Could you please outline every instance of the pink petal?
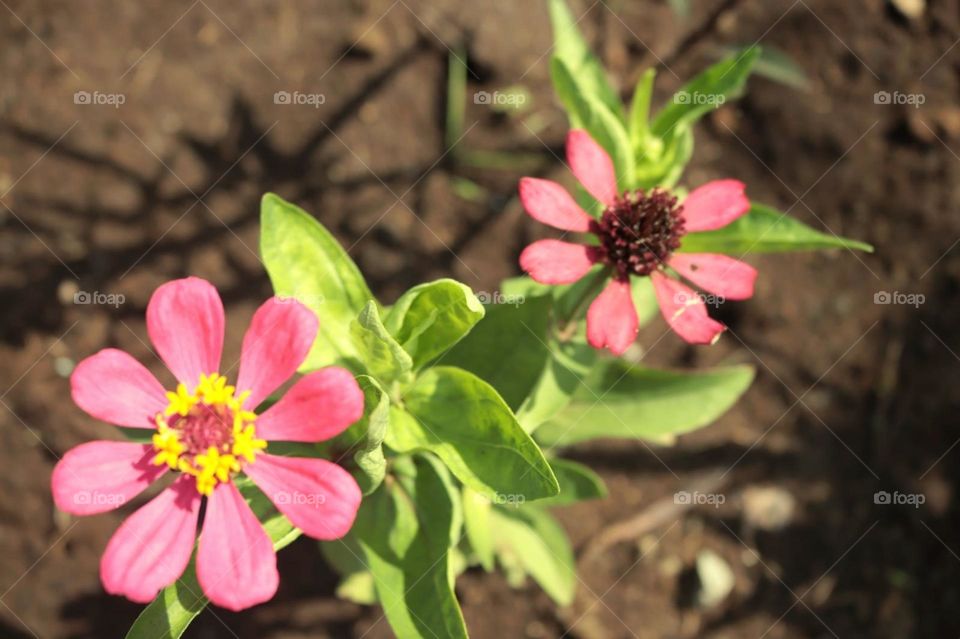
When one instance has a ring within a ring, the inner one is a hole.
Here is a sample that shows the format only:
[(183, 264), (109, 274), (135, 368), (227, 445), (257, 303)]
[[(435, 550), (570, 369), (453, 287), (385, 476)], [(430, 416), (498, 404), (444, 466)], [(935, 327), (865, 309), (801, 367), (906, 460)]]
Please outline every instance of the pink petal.
[(589, 307), (587, 315), (587, 335), (589, 343), (597, 349), (607, 348), (616, 355), (622, 355), (635, 339), (640, 325), (632, 299), (629, 280), (612, 279)]
[(79, 362), (71, 377), (71, 392), (74, 402), (91, 416), (116, 425), (143, 428), (156, 428), (153, 417), (165, 408), (167, 403), (162, 385), (145, 367), (127, 353), (116, 349), (105, 349)]
[(586, 232), (590, 230), (592, 219), (574, 200), (572, 196), (559, 184), (548, 180), (526, 177), (521, 179), (519, 186), (519, 196), (524, 207), (531, 217), (543, 223), (558, 229), (576, 232)]
[(683, 214), (686, 232), (707, 231), (723, 227), (745, 214), (750, 209), (750, 203), (745, 194), (745, 184), (737, 180), (725, 179), (710, 182), (696, 189), (687, 196), (683, 203)]
[(300, 379), (280, 400), (257, 418), (256, 431), (258, 436), (267, 440), (310, 442), (324, 441), (336, 436), (361, 417), (364, 409), (364, 395), (350, 371), (337, 367), (329, 367), (309, 374)]
[(757, 271), (750, 265), (725, 255), (717, 254), (674, 254), (669, 260), (668, 265), (694, 284), (713, 294), (733, 300), (743, 300), (753, 296)]
[(350, 530), (360, 504), (361, 492), (356, 482), (348, 472), (336, 464), (323, 459), (283, 457), (267, 454), (257, 455), (256, 462), (244, 466), (244, 471), (274, 503), (279, 511), (306, 534), (317, 539), (330, 540), (342, 537)]
[(617, 181), (613, 163), (608, 153), (583, 130), (571, 130), (568, 134), (566, 142), (567, 158), (570, 168), (578, 180), (590, 194), (602, 203), (607, 205), (612, 204), (618, 193)]
[(168, 488), (129, 517), (113, 535), (101, 559), (101, 580), (106, 591), (112, 594), (122, 595), (137, 603), (149, 603), (161, 589), (173, 583), (181, 576), (189, 561), (193, 549), (200, 502), (200, 496), (195, 487), (195, 480), (188, 476), (183, 476)]
[(549, 239), (537, 241), (527, 246), (521, 253), (519, 262), (522, 269), (538, 282), (545, 284), (566, 284), (574, 282), (583, 277), (594, 264), (594, 249), (588, 246)]
[(674, 332), (687, 342), (693, 344), (714, 344), (726, 327), (709, 317), (705, 304), (698, 294), (689, 287), (658, 272), (654, 272), (651, 276), (657, 300), (662, 314)]
[(248, 408), (254, 408), (272, 392), (291, 377), (306, 357), (317, 334), (318, 321), (314, 313), (301, 303), (293, 299), (273, 297), (265, 302), (256, 312), (243, 339), (240, 368), (236, 388), (241, 392), (249, 390), (251, 394), (243, 405)]
[(209, 374), (218, 371), (221, 357), (224, 335), (224, 309), (216, 289), (207, 281), (193, 277), (168, 282), (158, 288), (150, 299), (147, 309), (147, 329), (156, 350), (176, 378), (191, 390), (195, 387), (201, 374)]
[(140, 493), (167, 470), (167, 466), (155, 466), (150, 462), (156, 454), (152, 446), (130, 442), (95, 441), (82, 444), (68, 451), (53, 469), (51, 487), (55, 505), (61, 510), (74, 515), (89, 515), (108, 511), (118, 508)]
[(233, 482), (218, 484), (208, 500), (203, 528), (198, 547), (196, 567), (198, 581), (204, 593), (212, 603), (229, 610), (238, 611), (269, 600), (276, 592), (279, 580), (274, 549), (271, 540)]

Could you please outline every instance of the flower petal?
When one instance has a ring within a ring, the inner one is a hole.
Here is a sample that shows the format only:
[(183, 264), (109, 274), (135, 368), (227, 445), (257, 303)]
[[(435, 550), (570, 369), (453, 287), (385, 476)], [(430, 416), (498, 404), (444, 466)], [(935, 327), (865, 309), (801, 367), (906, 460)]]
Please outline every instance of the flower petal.
[(726, 327), (709, 317), (705, 304), (698, 294), (689, 287), (658, 272), (654, 272), (651, 276), (657, 300), (662, 314), (674, 332), (687, 342), (693, 344), (714, 344)]
[(101, 580), (106, 591), (112, 594), (122, 595), (137, 603), (147, 603), (154, 599), (158, 592), (181, 576), (188, 563), (193, 549), (200, 503), (200, 496), (195, 487), (195, 480), (191, 477), (183, 476), (151, 501), (131, 515), (118, 529), (110, 540), (102, 557), (100, 566)]
[(268, 440), (311, 442), (323, 441), (336, 436), (361, 417), (364, 409), (364, 395), (350, 371), (337, 367), (329, 367), (309, 374), (300, 379), (280, 400), (257, 418), (256, 429), (258, 437)]
[(148, 303), (147, 312), (147, 327), (150, 338), (160, 356), (177, 379), (191, 390), (197, 385), (200, 375), (218, 372), (224, 337), (224, 310), (220, 297), (213, 285), (194, 276), (165, 283), (156, 290)]
[(278, 587), (279, 577), (276, 565), (276, 557), (271, 540), (233, 482), (219, 483), (209, 498), (197, 554), (196, 570), (199, 583), (204, 593), (212, 603), (229, 610), (238, 611), (266, 601), (273, 597)]
[(519, 183), (519, 196), (524, 207), (530, 216), (543, 223), (558, 229), (576, 232), (589, 232), (593, 218), (582, 209), (562, 186), (549, 180), (525, 177)]
[(566, 284), (574, 282), (583, 277), (594, 264), (594, 249), (588, 246), (549, 239), (537, 241), (527, 246), (522, 252), (519, 260), (521, 268), (536, 281), (545, 284)]
[(692, 191), (683, 202), (683, 214), (686, 232), (707, 231), (723, 227), (745, 214), (750, 209), (750, 203), (745, 194), (745, 184), (737, 180), (726, 179), (709, 182)]
[(84, 411), (96, 418), (116, 425), (143, 428), (156, 428), (153, 417), (165, 408), (167, 402), (162, 385), (145, 367), (127, 353), (116, 349), (104, 349), (80, 362), (71, 376), (71, 392), (74, 402)]
[(281, 457), (268, 454), (260, 454), (254, 463), (245, 465), (244, 471), (273, 502), (279, 511), (306, 534), (317, 539), (330, 540), (342, 537), (350, 530), (360, 504), (361, 492), (355, 480), (346, 470), (329, 461), (316, 458)]
[(635, 339), (640, 325), (632, 299), (629, 280), (612, 279), (591, 304), (587, 313), (587, 332), (588, 342), (597, 349), (607, 348), (616, 355), (622, 355)]
[(245, 408), (253, 409), (272, 392), (291, 377), (306, 357), (317, 334), (318, 322), (316, 315), (304, 305), (294, 299), (273, 297), (265, 302), (255, 313), (243, 340), (240, 366), (236, 388), (241, 392), (249, 390), (251, 394), (244, 403)]
[(749, 264), (721, 254), (674, 254), (667, 264), (687, 279), (708, 292), (733, 300), (743, 300), (753, 296), (757, 271)]
[(61, 510), (74, 515), (88, 515), (105, 512), (118, 508), (140, 493), (167, 470), (167, 466), (157, 466), (150, 463), (155, 454), (152, 446), (130, 442), (95, 441), (82, 444), (68, 451), (53, 469), (51, 487), (55, 505)]
[(609, 155), (585, 130), (574, 130), (569, 131), (566, 142), (566, 148), (568, 164), (578, 180), (590, 194), (602, 203), (606, 205), (612, 204), (618, 193), (617, 181), (613, 163)]

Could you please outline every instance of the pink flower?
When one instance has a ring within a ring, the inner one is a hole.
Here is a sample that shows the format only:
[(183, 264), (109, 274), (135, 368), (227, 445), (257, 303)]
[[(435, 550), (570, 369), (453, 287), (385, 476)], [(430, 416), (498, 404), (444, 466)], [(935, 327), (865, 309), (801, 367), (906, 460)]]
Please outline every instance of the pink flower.
[(317, 334), (318, 320), (308, 308), (290, 300), (270, 299), (257, 310), (244, 337), (236, 387), (219, 374), (224, 334), (224, 309), (216, 289), (206, 281), (192, 277), (165, 283), (154, 292), (147, 309), (147, 329), (156, 351), (180, 382), (175, 392), (165, 392), (158, 379), (127, 353), (107, 348), (79, 363), (71, 378), (72, 397), (78, 406), (94, 417), (121, 426), (155, 430), (150, 444), (113, 441), (92, 441), (69, 450), (53, 471), (52, 492), (57, 508), (78, 516), (115, 510), (171, 470), (177, 477), (157, 496), (131, 515), (113, 535), (101, 560), (101, 579), (106, 591), (146, 604), (184, 572), (193, 551), (202, 499), (207, 503), (196, 558), (196, 573), (203, 591), (214, 604), (236, 611), (269, 600), (277, 590), (278, 576), (272, 542), (232, 480), (240, 471), (250, 478), (293, 524), (312, 537), (329, 540), (344, 536), (352, 526), (362, 495), (353, 477), (338, 465), (322, 459), (282, 457), (267, 453), (269, 441), (317, 442), (336, 436), (363, 415), (363, 395), (352, 375), (342, 368), (326, 368), (301, 377), (278, 402), (257, 416), (252, 410), (293, 375), (305, 358)]
[(584, 211), (563, 187), (552, 181), (527, 177), (521, 180), (518, 193), (526, 210), (534, 219), (564, 231), (595, 234), (599, 242), (591, 246), (550, 239), (537, 241), (526, 247), (520, 257), (520, 265), (534, 280), (546, 284), (570, 284), (582, 278), (594, 264), (604, 264), (613, 276), (587, 311), (587, 338), (592, 346), (623, 354), (636, 337), (639, 322), (631, 295), (630, 277), (650, 276), (661, 312), (674, 332), (691, 344), (709, 344), (715, 342), (726, 327), (709, 317), (702, 297), (681, 281), (681, 277), (714, 295), (727, 299), (747, 299), (753, 295), (756, 270), (747, 264), (721, 254), (675, 254), (686, 232), (714, 230), (725, 226), (750, 210), (744, 184), (735, 180), (717, 180), (693, 190), (681, 204), (666, 189), (618, 193), (613, 163), (606, 151), (583, 130), (571, 130), (567, 139), (567, 158), (571, 170), (586, 190), (606, 207), (599, 221)]

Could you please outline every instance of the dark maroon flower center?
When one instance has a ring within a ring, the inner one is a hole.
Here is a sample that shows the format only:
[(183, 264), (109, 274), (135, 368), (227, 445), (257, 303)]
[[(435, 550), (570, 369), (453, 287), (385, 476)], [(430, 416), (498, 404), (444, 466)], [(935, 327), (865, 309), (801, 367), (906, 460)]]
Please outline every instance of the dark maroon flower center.
[(616, 270), (619, 277), (624, 278), (630, 275), (648, 275), (662, 266), (673, 252), (680, 246), (680, 241), (685, 232), (685, 222), (682, 215), (683, 207), (677, 205), (678, 199), (667, 190), (656, 188), (648, 192), (641, 190), (625, 192), (606, 208), (594, 229), (600, 240), (602, 251), (602, 261)]

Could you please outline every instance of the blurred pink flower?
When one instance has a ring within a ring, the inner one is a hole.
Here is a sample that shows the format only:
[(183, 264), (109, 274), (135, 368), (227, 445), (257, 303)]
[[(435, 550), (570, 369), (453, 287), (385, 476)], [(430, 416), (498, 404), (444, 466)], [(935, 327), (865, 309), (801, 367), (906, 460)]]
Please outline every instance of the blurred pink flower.
[(93, 441), (70, 449), (53, 470), (52, 483), (53, 500), (60, 509), (75, 515), (90, 515), (118, 508), (171, 470), (177, 474), (176, 480), (126, 520), (112, 537), (101, 560), (101, 577), (105, 590), (145, 604), (183, 574), (193, 552), (202, 500), (206, 497), (206, 509), (196, 557), (196, 573), (203, 591), (214, 604), (236, 611), (270, 599), (278, 587), (274, 545), (232, 480), (240, 471), (249, 477), (293, 524), (312, 537), (329, 540), (344, 536), (353, 524), (362, 494), (353, 477), (338, 465), (322, 459), (282, 457), (266, 453), (269, 440), (316, 442), (336, 436), (363, 415), (363, 395), (351, 373), (333, 366), (301, 377), (279, 401), (258, 416), (253, 410), (292, 375), (305, 358), (317, 334), (318, 322), (313, 312), (295, 301), (272, 298), (259, 307), (244, 337), (236, 387), (228, 385), (219, 371), (224, 335), (224, 309), (216, 289), (203, 279), (187, 278), (166, 283), (156, 290), (147, 307), (147, 329), (156, 351), (180, 382), (175, 392), (165, 392), (158, 379), (127, 353), (114, 349), (103, 350), (79, 363), (71, 378), (72, 396), (77, 405), (92, 416), (120, 426), (155, 430), (150, 444), (114, 441)]
[(650, 276), (662, 315), (676, 334), (691, 344), (712, 344), (726, 327), (709, 317), (702, 296), (681, 281), (681, 277), (718, 297), (736, 300), (752, 297), (757, 271), (746, 263), (721, 254), (696, 254), (676, 253), (686, 232), (714, 230), (725, 226), (746, 213), (750, 207), (743, 183), (735, 180), (714, 180), (692, 191), (681, 204), (665, 189), (626, 191), (619, 196), (613, 163), (606, 151), (583, 130), (571, 130), (566, 143), (568, 165), (583, 187), (606, 208), (598, 221), (582, 209), (562, 186), (549, 180), (525, 177), (520, 181), (519, 194), (528, 215), (543, 223), (565, 231), (594, 234), (599, 241), (593, 246), (548, 239), (537, 241), (527, 246), (520, 256), (520, 267), (538, 282), (552, 285), (573, 283), (582, 278), (596, 263), (609, 267), (612, 277), (587, 311), (587, 339), (593, 347), (623, 354), (636, 337), (638, 319), (631, 295), (630, 278)]

